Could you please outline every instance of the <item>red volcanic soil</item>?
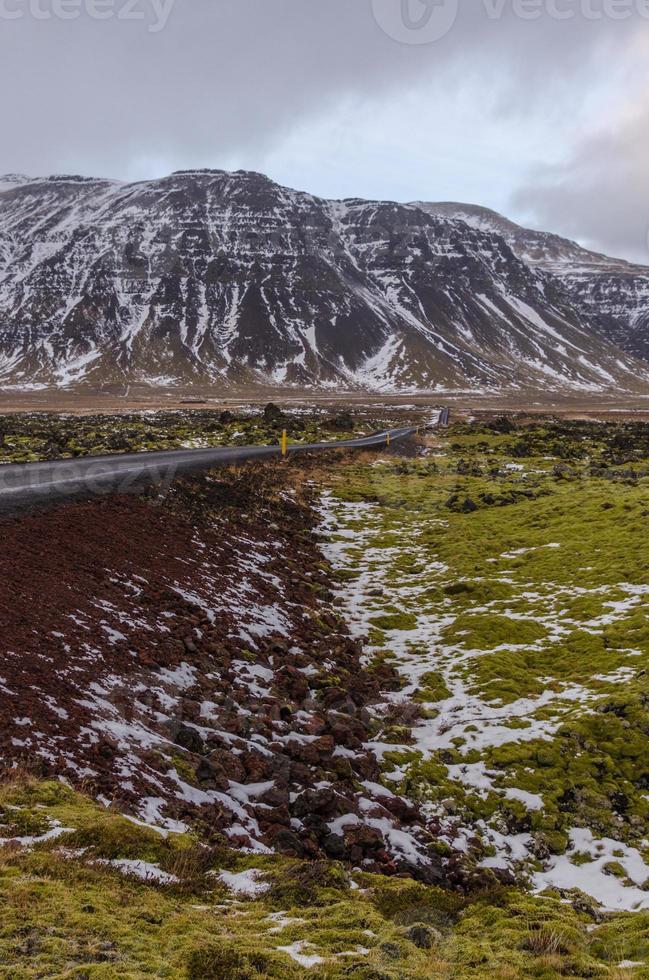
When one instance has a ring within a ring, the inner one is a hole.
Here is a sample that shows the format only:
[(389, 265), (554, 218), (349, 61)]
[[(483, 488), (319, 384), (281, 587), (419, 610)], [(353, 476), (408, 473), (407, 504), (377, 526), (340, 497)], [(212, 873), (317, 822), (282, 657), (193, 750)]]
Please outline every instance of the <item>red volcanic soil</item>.
[(380, 787), (376, 759), (368, 748), (371, 704), (383, 689), (399, 686), (390, 668), (363, 669), (360, 644), (351, 639), (332, 602), (329, 575), (313, 532), (315, 514), (289, 487), (291, 468), (273, 466), (179, 482), (162, 502), (141, 496), (115, 497), (67, 505), (0, 523), (3, 545), (0, 555), (0, 764), (6, 768), (19, 765), (46, 777), (62, 777), (123, 812), (174, 829), (197, 824), (208, 839), (228, 838), (231, 844), (304, 856), (327, 855), (389, 873), (409, 871), (428, 880), (448, 880), (453, 868), (427, 852), (432, 832), (414, 806)]

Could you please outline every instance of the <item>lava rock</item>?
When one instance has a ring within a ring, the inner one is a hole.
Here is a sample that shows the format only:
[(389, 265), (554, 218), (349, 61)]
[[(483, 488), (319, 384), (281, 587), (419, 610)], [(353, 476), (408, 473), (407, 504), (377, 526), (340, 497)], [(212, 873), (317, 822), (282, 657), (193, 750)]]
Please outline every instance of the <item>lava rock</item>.
[(272, 837), (271, 845), (276, 851), (287, 856), (301, 858), (305, 856), (305, 849), (299, 836), (291, 830), (286, 829), (282, 829)]
[(345, 840), (342, 836), (332, 833), (325, 837), (322, 842), (322, 846), (327, 856), (333, 860), (342, 860), (346, 857), (347, 849)]
[(175, 743), (188, 751), (197, 754), (201, 754), (204, 750), (204, 743), (200, 735), (196, 730), (183, 725), (180, 725), (175, 735), (174, 740)]

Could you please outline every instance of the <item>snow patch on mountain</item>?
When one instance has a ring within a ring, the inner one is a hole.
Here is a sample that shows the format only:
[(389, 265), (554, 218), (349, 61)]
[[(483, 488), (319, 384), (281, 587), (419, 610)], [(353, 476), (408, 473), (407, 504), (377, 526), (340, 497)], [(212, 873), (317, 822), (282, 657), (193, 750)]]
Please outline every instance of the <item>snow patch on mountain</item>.
[(249, 172), (191, 171), (133, 184), (71, 176), (30, 179), (17, 174), (0, 178), (0, 385), (22, 387), (40, 385), (66, 388), (128, 382), (171, 386), (204, 382), (226, 387), (240, 384), (398, 391), (421, 389), (543, 387), (558, 390), (638, 389), (649, 381), (649, 370), (642, 361), (649, 318), (649, 271), (590, 253), (563, 239), (522, 229), (493, 212), (462, 205), (403, 204), (359, 200), (328, 201), (277, 185), (263, 175)]

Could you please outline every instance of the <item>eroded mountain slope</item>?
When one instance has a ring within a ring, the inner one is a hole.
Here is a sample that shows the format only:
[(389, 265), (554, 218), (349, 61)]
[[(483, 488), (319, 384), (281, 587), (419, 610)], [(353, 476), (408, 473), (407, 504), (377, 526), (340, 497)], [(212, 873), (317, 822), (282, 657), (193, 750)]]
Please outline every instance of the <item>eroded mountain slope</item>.
[(198, 171), (131, 185), (69, 176), (34, 180), (11, 176), (0, 183), (0, 382), (17, 385), (94, 385), (139, 382), (162, 385), (210, 381), (221, 385), (264, 384), (383, 389), (456, 387), (634, 388), (645, 383), (646, 368), (613, 346), (592, 323), (592, 312), (554, 275), (521, 259), (499, 230), (469, 227), (466, 222), (432, 214), (419, 206), (357, 200), (327, 201), (279, 186), (258, 173)]
[(419, 207), (431, 215), (464, 222), (471, 227), (502, 236), (519, 258), (529, 266), (549, 272), (563, 284), (576, 306), (583, 311), (601, 334), (630, 354), (647, 360), (649, 356), (649, 266), (636, 264), (591, 251), (558, 235), (526, 228), (487, 208), (450, 203), (419, 203)]

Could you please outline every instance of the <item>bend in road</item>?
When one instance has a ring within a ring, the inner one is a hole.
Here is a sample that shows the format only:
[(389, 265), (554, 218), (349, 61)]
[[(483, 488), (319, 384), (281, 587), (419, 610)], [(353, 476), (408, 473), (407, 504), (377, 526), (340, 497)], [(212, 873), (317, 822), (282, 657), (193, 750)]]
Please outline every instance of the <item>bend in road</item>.
[[(281, 446), (244, 446), (186, 450), (174, 450), (129, 454), (93, 456), (23, 464), (0, 465), (0, 511), (4, 512), (78, 497), (126, 492), (147, 485), (168, 485), (177, 477), (221, 465), (241, 463), (250, 460), (281, 456)], [(377, 448), (406, 439), (418, 431), (417, 427), (404, 427), (357, 439), (318, 443), (288, 445), (287, 454), (345, 449), (366, 449)], [(448, 425), (448, 409), (442, 409), (434, 425)]]

